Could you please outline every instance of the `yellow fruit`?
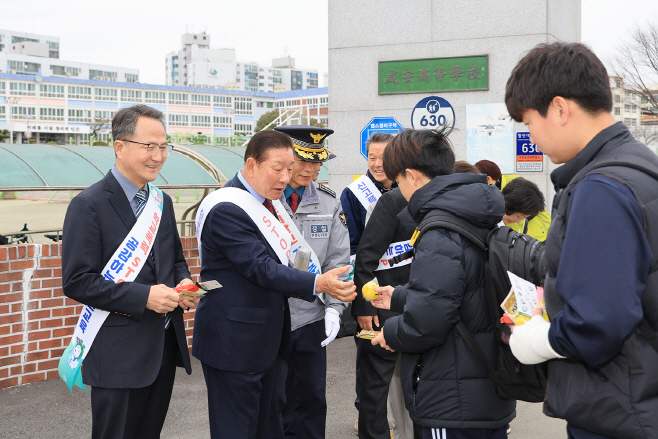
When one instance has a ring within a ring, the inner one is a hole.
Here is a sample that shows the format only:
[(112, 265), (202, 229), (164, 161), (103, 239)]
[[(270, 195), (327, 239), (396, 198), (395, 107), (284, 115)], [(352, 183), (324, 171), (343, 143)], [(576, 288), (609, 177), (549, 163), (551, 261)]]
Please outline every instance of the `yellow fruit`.
[(374, 287), (378, 287), (379, 285), (371, 281), (365, 284), (362, 289), (362, 294), (364, 298), (368, 301), (371, 301), (377, 298), (380, 295), (374, 289)]

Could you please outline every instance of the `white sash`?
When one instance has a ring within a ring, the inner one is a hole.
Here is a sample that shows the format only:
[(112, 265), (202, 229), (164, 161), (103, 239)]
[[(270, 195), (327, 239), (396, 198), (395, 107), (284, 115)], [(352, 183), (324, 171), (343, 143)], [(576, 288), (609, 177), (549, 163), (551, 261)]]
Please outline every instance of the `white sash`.
[[(291, 235), (292, 239), (291, 244), (291, 253), (296, 253), (300, 248), (305, 247), (309, 249), (311, 253), (307, 271), (312, 273), (321, 274), (321, 264), (315, 252), (305, 239), (283, 205), (280, 200), (273, 200), (272, 203), (275, 210), (281, 223)], [(326, 303), (324, 296), (324, 292), (318, 296), (323, 303)]]
[(412, 263), (413, 257), (408, 258), (392, 267), (389, 264), (388, 260), (413, 248), (410, 243), (410, 239), (406, 241), (403, 241), (392, 243), (384, 254), (380, 259), (378, 268), (374, 271), (378, 271), (387, 270), (393, 268), (397, 268)]
[[(149, 197), (143, 210), (136, 222), (121, 244), (106, 264), (101, 273), (105, 279), (117, 283), (134, 281), (146, 262), (158, 232), (163, 210), (162, 192), (152, 184), (148, 182), (149, 192)], [(69, 382), (81, 364), (87, 355), (99, 330), (110, 313), (85, 304), (77, 323), (69, 346), (73, 346), (72, 350), (67, 348), (64, 355), (68, 355), (64, 365), (60, 362), (60, 374), (70, 388), (73, 383)]]
[(202, 202), (197, 213), (196, 220), (197, 238), (198, 242), (199, 256), (200, 261), (202, 257), (201, 251), (202, 247), (201, 242), (204, 223), (208, 213), (216, 205), (222, 202), (229, 202), (239, 207), (251, 218), (265, 238), (267, 242), (277, 255), (281, 263), (287, 266), (291, 249), (291, 237), (289, 232), (280, 222), (275, 220), (269, 210), (253, 196), (247, 191), (233, 187), (224, 187), (208, 195)]
[(376, 201), (380, 198), (381, 194), (380, 192), (370, 178), (366, 175), (362, 175), (357, 179), (347, 186), (355, 195), (362, 204), (365, 209), (367, 210), (370, 204)]

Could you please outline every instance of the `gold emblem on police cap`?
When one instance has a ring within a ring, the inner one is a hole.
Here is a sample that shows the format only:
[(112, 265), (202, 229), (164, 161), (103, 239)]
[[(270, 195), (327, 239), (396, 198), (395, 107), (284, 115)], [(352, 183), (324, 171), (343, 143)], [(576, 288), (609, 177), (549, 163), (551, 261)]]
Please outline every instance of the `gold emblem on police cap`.
[(317, 134), (309, 133), (310, 135), (313, 139), (315, 144), (317, 144), (328, 134)]

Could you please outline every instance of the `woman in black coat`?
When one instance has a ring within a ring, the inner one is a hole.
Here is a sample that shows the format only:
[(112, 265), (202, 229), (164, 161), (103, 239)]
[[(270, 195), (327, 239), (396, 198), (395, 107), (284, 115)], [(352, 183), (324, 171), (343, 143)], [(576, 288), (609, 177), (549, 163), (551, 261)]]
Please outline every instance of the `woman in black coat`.
[[(402, 383), (406, 406), (414, 423), (422, 426), (424, 437), (454, 439), (469, 438), (494, 439), (507, 438), (507, 424), (515, 417), (515, 401), (498, 398), (491, 380), (456, 328), (457, 322), (462, 321), (493, 364), (497, 363), (497, 348), (492, 321), (488, 313), (484, 284), (485, 253), (455, 232), (444, 229), (431, 229), (424, 234), (417, 247), (408, 284), (403, 286), (379, 288), (380, 297), (372, 302), (375, 306), (403, 313), (387, 320), (380, 334), (371, 342), (402, 353)], [(454, 153), (448, 140), (442, 132), (426, 130), (407, 130), (394, 138), (385, 149), (384, 166), (388, 179), (396, 180), (402, 193), (409, 201), (408, 210), (418, 224), (427, 216), (452, 215), (468, 222), (481, 230), (482, 238), (499, 223), (504, 213), (504, 198), (496, 187), (487, 185), (486, 175), (454, 174)]]

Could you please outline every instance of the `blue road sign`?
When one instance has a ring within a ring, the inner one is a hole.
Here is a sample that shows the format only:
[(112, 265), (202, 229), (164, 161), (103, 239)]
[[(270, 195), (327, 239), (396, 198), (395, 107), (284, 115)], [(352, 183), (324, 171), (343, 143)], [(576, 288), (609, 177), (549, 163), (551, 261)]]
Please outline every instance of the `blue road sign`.
[(454, 126), (455, 122), (455, 113), (453, 108), (448, 101), (440, 97), (435, 96), (431, 96), (418, 101), (412, 112), (411, 121), (413, 129), (435, 129), (444, 126), (448, 127), (447, 135), (449, 134)]
[(516, 172), (543, 172), (543, 153), (537, 150), (537, 145), (530, 142), (530, 132), (517, 132), (516, 141), (517, 151), (516, 158)]
[(388, 133), (394, 135), (404, 130), (404, 128), (394, 117), (374, 117), (363, 129), (360, 134), (360, 152), (367, 160), (366, 146), (367, 140), (376, 132)]

